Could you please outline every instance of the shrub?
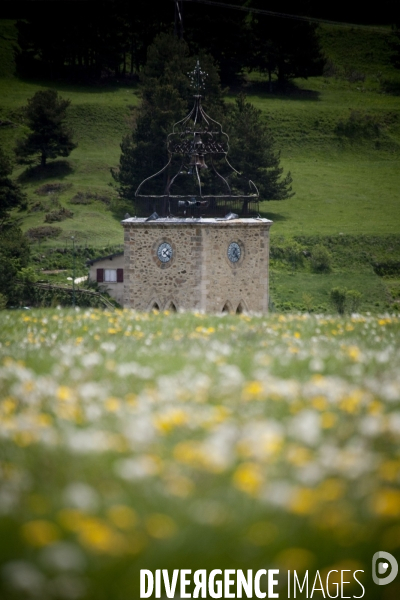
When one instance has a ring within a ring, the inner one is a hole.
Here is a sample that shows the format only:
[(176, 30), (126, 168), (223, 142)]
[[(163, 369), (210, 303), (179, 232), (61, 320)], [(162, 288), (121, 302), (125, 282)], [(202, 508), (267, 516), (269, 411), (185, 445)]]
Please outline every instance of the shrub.
[(44, 206), (42, 202), (40, 201), (38, 201), (29, 207), (29, 212), (40, 212), (44, 210)]
[(35, 194), (42, 196), (52, 194), (56, 192), (60, 193), (72, 187), (72, 183), (47, 183), (40, 186), (35, 190)]
[(68, 218), (72, 218), (74, 213), (71, 211), (63, 207), (58, 210), (52, 211), (46, 214), (45, 217), (45, 222), (49, 222), (47, 223), (58, 221), (62, 221)]
[(72, 204), (89, 204), (93, 201), (98, 201), (102, 202), (107, 206), (111, 205), (112, 200), (112, 196), (106, 193), (101, 193), (89, 190), (85, 192), (79, 191), (68, 201)]
[(314, 300), (312, 295), (306, 292), (304, 292), (302, 296), (303, 303), (307, 311), (310, 312), (313, 310), (314, 306)]
[(338, 312), (341, 316), (345, 313), (347, 293), (347, 289), (345, 288), (336, 287), (331, 289), (330, 296), (331, 301)]
[(60, 227), (52, 226), (39, 226), (41, 227), (32, 228), (27, 231), (25, 235), (32, 241), (39, 241), (43, 239), (49, 238), (53, 238), (57, 237), (61, 234), (62, 230)]
[(6, 308), (7, 302), (7, 298), (4, 294), (0, 293), (0, 310), (4, 310)]
[(366, 77), (365, 74), (356, 70), (350, 70), (346, 72), (346, 78), (349, 82), (353, 83), (360, 82), (364, 82)]
[(396, 277), (400, 276), (400, 261), (386, 260), (388, 261), (373, 264), (373, 268), (375, 273), (380, 276), (384, 277), (385, 276), (389, 276)]
[(298, 241), (291, 239), (283, 240), (282, 244), (272, 245), (271, 247), (270, 256), (274, 259), (286, 260), (292, 267), (293, 271), (298, 267), (302, 265), (304, 261), (305, 251), (302, 245)]
[(297, 267), (302, 265), (304, 259), (303, 248), (300, 243), (294, 240), (289, 240), (286, 247), (286, 253), (289, 261), (294, 271)]
[(317, 273), (329, 273), (331, 270), (331, 255), (329, 251), (322, 245), (316, 245), (312, 251), (311, 257), (311, 261), (312, 269)]
[(345, 137), (350, 139), (365, 138), (374, 138), (379, 137), (382, 129), (382, 121), (375, 115), (358, 110), (351, 110), (350, 114), (348, 118), (339, 120), (335, 129), (336, 136)]
[(351, 314), (352, 313), (357, 312), (360, 306), (362, 298), (362, 294), (359, 291), (355, 290), (348, 290), (347, 293), (346, 298), (348, 303), (348, 307)]
[(93, 198), (85, 193), (81, 192), (79, 192), (69, 200), (69, 203), (77, 205), (87, 205), (92, 203), (93, 202)]

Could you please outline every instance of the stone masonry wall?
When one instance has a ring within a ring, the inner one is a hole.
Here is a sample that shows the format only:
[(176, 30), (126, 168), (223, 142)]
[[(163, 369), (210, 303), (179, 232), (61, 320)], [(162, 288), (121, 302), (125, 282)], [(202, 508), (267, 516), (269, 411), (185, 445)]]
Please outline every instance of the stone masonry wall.
[[(129, 218), (122, 222), (125, 232), (125, 254), (124, 306), (144, 311), (157, 307), (161, 310), (171, 308), (171, 302), (177, 310), (200, 310), (217, 313), (223, 310), (238, 311), (252, 311), (266, 313), (268, 308), (269, 229), (272, 222), (265, 219), (239, 219), (228, 221), (213, 219), (160, 219), (156, 221), (134, 218)], [(157, 256), (157, 249), (162, 242), (170, 243), (174, 255), (169, 262), (162, 263)], [(231, 242), (239, 243), (241, 251), (240, 260), (233, 264), (228, 257), (228, 247)]]

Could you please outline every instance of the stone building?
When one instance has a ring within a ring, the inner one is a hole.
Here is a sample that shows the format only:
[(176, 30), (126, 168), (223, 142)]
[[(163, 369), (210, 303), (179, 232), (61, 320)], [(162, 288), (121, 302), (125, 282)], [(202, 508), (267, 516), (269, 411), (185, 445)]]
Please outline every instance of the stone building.
[(268, 309), (269, 230), (272, 222), (261, 218), (241, 218), (230, 220), (214, 218), (174, 218), (168, 217), (151, 220), (133, 217), (123, 220), (125, 249), (124, 306), (142, 311), (155, 310), (196, 310), (208, 312), (237, 312), (250, 311), (266, 313)]

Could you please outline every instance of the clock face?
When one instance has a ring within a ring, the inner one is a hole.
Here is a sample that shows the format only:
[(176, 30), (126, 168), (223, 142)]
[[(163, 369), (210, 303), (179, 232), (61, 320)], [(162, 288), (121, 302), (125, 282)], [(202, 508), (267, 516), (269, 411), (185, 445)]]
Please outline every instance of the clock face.
[(170, 261), (173, 255), (173, 251), (171, 246), (168, 242), (164, 242), (159, 245), (159, 246), (157, 250), (157, 255), (159, 259), (162, 263), (166, 263)]
[(234, 242), (233, 242), (229, 244), (227, 253), (228, 255), (229, 260), (233, 263), (235, 263), (239, 261), (241, 256), (241, 249), (238, 243)]

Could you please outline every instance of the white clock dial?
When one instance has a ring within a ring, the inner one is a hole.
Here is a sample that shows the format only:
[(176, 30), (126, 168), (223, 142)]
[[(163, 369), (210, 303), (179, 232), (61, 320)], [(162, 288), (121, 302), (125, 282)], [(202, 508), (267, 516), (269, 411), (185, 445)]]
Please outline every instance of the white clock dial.
[(228, 255), (229, 260), (233, 263), (235, 263), (239, 261), (241, 256), (241, 249), (238, 243), (234, 242), (233, 242), (229, 244), (227, 253)]
[(164, 263), (166, 263), (170, 261), (173, 255), (173, 251), (171, 246), (168, 242), (164, 242), (159, 245), (157, 252), (157, 255), (160, 261)]

